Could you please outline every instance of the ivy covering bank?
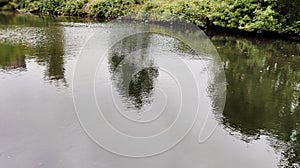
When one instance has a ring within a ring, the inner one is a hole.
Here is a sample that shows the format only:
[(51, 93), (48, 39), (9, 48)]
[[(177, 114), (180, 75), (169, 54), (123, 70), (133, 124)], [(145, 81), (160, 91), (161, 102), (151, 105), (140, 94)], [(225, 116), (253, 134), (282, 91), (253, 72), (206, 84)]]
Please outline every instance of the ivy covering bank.
[(151, 13), (151, 17), (158, 18), (163, 14), (170, 15), (175, 15), (193, 22), (201, 27), (214, 26), (240, 30), (248, 32), (273, 32), (283, 34), (290, 34), (298, 36), (300, 35), (300, 0), (0, 0), (0, 9), (5, 10), (15, 10), (36, 13), (44, 13), (56, 15), (87, 16), (105, 19), (113, 19), (131, 13), (142, 14), (147, 13)]

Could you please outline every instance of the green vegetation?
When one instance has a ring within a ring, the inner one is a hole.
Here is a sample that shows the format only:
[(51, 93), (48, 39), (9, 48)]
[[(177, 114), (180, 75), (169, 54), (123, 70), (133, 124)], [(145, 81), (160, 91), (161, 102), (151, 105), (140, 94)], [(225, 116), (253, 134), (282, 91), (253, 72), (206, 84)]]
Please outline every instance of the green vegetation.
[(43, 13), (57, 15), (73, 15), (77, 16), (85, 14), (84, 13), (84, 5), (89, 1), (85, 0), (0, 0), (0, 8), (3, 10), (22, 10), (27, 12), (36, 13)]
[(158, 14), (162, 13), (169, 14), (173, 14), (193, 22), (200, 26), (217, 26), (238, 29), (246, 31), (265, 32), (263, 31), (282, 33), (294, 33), (299, 34), (300, 30), (300, 22), (299, 13), (300, 1), (296, 0), (291, 0), (288, 2), (280, 0), (270, 0), (263, 2), (256, 0), (210, 0), (212, 1), (204, 0), (169, 0), (168, 2), (166, 1), (147, 1), (140, 11), (150, 12)]
[(0, 8), (3, 10), (21, 10), (36, 13), (43, 13), (59, 15), (85, 16), (98, 17), (104, 19), (113, 19), (131, 13), (141, 14), (150, 13), (151, 17), (158, 19), (164, 15), (175, 15), (188, 20), (202, 27), (212, 26), (223, 27), (233, 29), (238, 29), (243, 31), (260, 33), (263, 32), (271, 32), (292, 34), (299, 36), (300, 30), (300, 0), (213, 0), (0, 0)]
[(91, 5), (91, 7), (90, 14), (95, 17), (99, 17), (103, 18), (112, 19), (122, 16), (123, 16), (129, 13), (133, 13), (136, 6), (141, 3), (141, 0), (101, 0), (97, 1), (94, 1)]

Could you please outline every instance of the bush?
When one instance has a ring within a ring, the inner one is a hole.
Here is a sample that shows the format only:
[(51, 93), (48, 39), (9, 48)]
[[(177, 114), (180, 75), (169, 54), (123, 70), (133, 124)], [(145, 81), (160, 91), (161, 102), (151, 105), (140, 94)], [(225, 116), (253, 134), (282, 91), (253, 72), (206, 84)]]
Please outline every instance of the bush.
[(149, 12), (157, 16), (164, 14), (173, 14), (193, 22), (199, 26), (216, 26), (239, 29), (241, 30), (253, 32), (267, 32), (288, 33), (295, 34), (300, 32), (300, 14), (299, 12), (300, 0), (287, 0), (288, 2), (281, 0), (208, 0), (163, 0), (165, 1), (147, 0), (140, 11), (145, 12)]
[(86, 0), (77, 0), (73, 1), (66, 1), (62, 6), (60, 10), (61, 13), (64, 14), (74, 16), (74, 15), (77, 16), (82, 15), (84, 14), (84, 10), (83, 8), (85, 4), (88, 1)]
[(68, 15), (82, 15), (84, 12), (83, 8), (85, 3), (88, 1), (86, 0), (23, 0), (19, 1), (19, 9), (24, 9), (30, 12), (38, 12), (57, 15), (59, 14)]
[(162, 20), (168, 18), (172, 15), (176, 15), (200, 26), (217, 26), (238, 29), (253, 32), (271, 32), (295, 34), (300, 35), (300, 12), (299, 8), (300, 4), (300, 0), (94, 0), (92, 1), (84, 0), (5, 0), (0, 0), (0, 9), (24, 9), (33, 12), (41, 12), (51, 14), (76, 15), (76, 16), (85, 14), (84, 7), (88, 2), (89, 9), (88, 14), (95, 17), (99, 17), (103, 19), (113, 19), (131, 13), (140, 13), (138, 14), (150, 13), (150, 18), (153, 18)]
[(58, 14), (59, 12), (59, 8), (62, 2), (60, 1), (62, 0), (42, 0), (40, 4), (41, 4), (41, 11), (44, 12), (51, 14)]
[(278, 15), (271, 6), (264, 7), (255, 0), (242, 0), (238, 2), (236, 1), (226, 1), (217, 3), (209, 18), (213, 23), (214, 25), (223, 27), (236, 28), (243, 30), (250, 31), (281, 31), (281, 26), (277, 19)]
[(95, 17), (99, 17), (103, 18), (112, 19), (122, 16), (123, 16), (131, 12), (133, 12), (134, 7), (136, 7), (136, 5), (142, 3), (142, 0), (97, 0), (99, 1), (94, 1), (91, 7), (91, 9), (90, 13)]

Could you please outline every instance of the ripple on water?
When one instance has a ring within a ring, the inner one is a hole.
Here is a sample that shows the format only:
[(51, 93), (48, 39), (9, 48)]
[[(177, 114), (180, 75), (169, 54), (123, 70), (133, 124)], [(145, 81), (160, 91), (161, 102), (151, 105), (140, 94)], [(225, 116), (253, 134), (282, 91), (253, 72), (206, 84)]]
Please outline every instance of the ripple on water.
[(16, 28), (14, 28), (0, 29), (0, 43), (22, 44), (29, 46), (38, 46), (43, 41), (46, 39), (45, 31), (43, 31), (43, 28), (35, 27), (21, 27), (23, 28), (18, 27)]

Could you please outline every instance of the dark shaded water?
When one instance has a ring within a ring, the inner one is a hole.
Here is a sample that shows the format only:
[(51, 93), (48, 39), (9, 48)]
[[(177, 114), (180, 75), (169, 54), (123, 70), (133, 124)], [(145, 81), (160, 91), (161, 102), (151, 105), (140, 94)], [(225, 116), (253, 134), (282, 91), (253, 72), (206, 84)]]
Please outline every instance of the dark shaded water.
[(227, 97), (225, 109), (223, 115), (222, 123), (232, 131), (239, 133), (241, 138), (248, 142), (257, 139), (262, 135), (266, 135), (273, 137), (272, 146), (276, 149), (283, 150), (281, 160), (283, 165), (292, 167), (293, 163), (299, 163), (294, 165), (295, 167), (299, 166), (300, 158), (300, 107), (299, 103), (300, 99), (300, 43), (271, 39), (247, 39), (235, 37), (214, 36), (212, 40), (225, 64), (226, 77), (228, 84)]
[[(76, 61), (81, 50), (90, 37), (98, 30), (109, 31), (111, 27), (104, 23), (99, 23), (88, 21), (22, 15), (0, 14), (0, 165), (6, 167), (124, 167), (125, 159), (107, 153), (93, 143), (89, 139), (81, 128), (73, 107), (71, 87), (73, 74)], [(296, 42), (259, 38), (247, 38), (217, 34), (210, 37), (220, 56), (224, 65), (227, 83), (227, 94), (224, 113), (212, 112), (211, 123), (217, 122), (219, 125), (208, 143), (201, 147), (188, 146), (184, 150), (193, 161), (179, 161), (183, 152), (174, 150), (172, 155), (163, 154), (160, 159), (148, 158), (144, 161), (138, 160), (129, 163), (128, 167), (140, 166), (149, 164), (148, 167), (183, 167), (187, 165), (210, 167), (299, 167), (300, 161), (300, 44)], [(176, 83), (167, 82), (168, 76), (156, 66), (152, 58), (144, 57), (139, 60), (126, 59), (121, 68), (116, 68), (123, 59), (122, 54), (138, 45), (151, 45), (155, 39), (172, 45), (173, 49), (187, 55), (191, 54), (186, 46), (176, 43), (169, 38), (156, 35), (147, 34), (138, 39), (145, 39), (140, 43), (135, 43), (136, 39), (125, 39), (128, 41), (116, 45), (105, 65), (112, 84), (123, 98), (118, 101), (128, 103), (129, 109), (139, 110), (151, 107), (151, 103), (160, 98), (159, 91), (155, 92), (155, 86), (166, 86), (175, 87)], [(123, 87), (128, 72), (135, 79), (129, 82), (129, 87)], [(195, 58), (188, 58), (186, 62), (191, 65), (199, 60)], [(129, 114), (132, 119), (144, 120), (138, 116)], [(149, 67), (134, 73), (141, 65)], [(134, 135), (135, 131), (123, 129)], [(153, 106), (163, 106), (158, 102)], [(176, 97), (176, 92), (170, 91)], [(160, 85), (159, 81), (166, 81)], [(130, 42), (134, 44), (125, 45)]]

